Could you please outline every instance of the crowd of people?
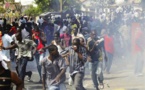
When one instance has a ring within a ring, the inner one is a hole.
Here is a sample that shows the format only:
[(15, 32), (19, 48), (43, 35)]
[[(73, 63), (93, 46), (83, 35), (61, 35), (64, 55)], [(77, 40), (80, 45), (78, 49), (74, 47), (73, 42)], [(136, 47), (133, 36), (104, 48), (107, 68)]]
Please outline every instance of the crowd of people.
[[(135, 53), (137, 60), (135, 74), (142, 75), (143, 67), (143, 61), (141, 57), (143, 53), (144, 45), (144, 30), (142, 27), (144, 24), (143, 19), (144, 21), (143, 13), (140, 11), (132, 11), (130, 7), (124, 8), (118, 7), (115, 11), (111, 11), (111, 14), (108, 16), (103, 12), (99, 14), (98, 18), (95, 18), (87, 16), (76, 16), (67, 14), (65, 19), (59, 18), (49, 18), (39, 17), (39, 18), (36, 24), (33, 18), (27, 18), (22, 16), (20, 19), (16, 19), (10, 24), (6, 23), (6, 20), (0, 19), (0, 52), (0, 90), (10, 90), (11, 88), (10, 82), (14, 82), (17, 86), (17, 90), (21, 90), (25, 88), (25, 84), (24, 82), (25, 76), (28, 76), (28, 81), (31, 81), (32, 71), (26, 72), (27, 63), (34, 60), (36, 61), (38, 73), (40, 79), (37, 83), (42, 83), (43, 87), (43, 90), (66, 90), (65, 82), (67, 69), (69, 74), (68, 84), (75, 90), (86, 90), (83, 85), (83, 82), (85, 74), (85, 70), (87, 67), (90, 71), (90, 73), (95, 90), (104, 89), (104, 78), (103, 73), (111, 74), (111, 68), (114, 56), (115, 57), (123, 59), (128, 57), (126, 55), (130, 54), (132, 50), (132, 41), (131, 29), (133, 23), (137, 23), (137, 27), (135, 29), (136, 34), (133, 40), (135, 48)], [(13, 60), (16, 64), (16, 73), (10, 71), (11, 69), (11, 63)]]

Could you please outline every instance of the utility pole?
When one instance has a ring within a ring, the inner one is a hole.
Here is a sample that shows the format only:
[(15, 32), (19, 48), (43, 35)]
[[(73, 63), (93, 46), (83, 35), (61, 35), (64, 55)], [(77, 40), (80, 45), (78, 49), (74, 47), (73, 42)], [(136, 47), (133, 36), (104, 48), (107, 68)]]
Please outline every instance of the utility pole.
[(60, 12), (62, 12), (63, 6), (63, 0), (59, 0), (60, 2)]

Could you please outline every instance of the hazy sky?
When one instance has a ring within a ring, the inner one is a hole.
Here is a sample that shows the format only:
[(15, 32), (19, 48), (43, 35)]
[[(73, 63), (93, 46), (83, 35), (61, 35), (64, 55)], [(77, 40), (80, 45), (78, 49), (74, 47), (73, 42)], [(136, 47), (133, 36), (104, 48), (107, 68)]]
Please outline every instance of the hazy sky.
[(21, 2), (22, 5), (32, 4), (34, 1), (35, 0), (15, 0), (15, 2)]

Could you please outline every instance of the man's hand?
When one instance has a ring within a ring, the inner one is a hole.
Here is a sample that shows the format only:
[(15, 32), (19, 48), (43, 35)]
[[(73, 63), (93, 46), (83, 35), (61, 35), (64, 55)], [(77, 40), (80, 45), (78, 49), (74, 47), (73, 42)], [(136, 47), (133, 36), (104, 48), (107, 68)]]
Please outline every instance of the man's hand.
[(73, 47), (74, 51), (76, 51), (77, 50), (77, 46), (75, 44)]
[(97, 40), (95, 43), (95, 45), (99, 44), (100, 42)]
[(60, 81), (60, 77), (58, 76), (57, 75), (54, 81), (58, 83)]
[(39, 52), (44, 52), (44, 49), (40, 49)]
[(91, 61), (91, 57), (89, 56), (88, 55), (87, 59), (90, 63)]
[(79, 51), (77, 46), (75, 44), (73, 47), (74, 51), (78, 53)]
[(6, 50), (6, 48), (2, 46), (1, 48), (4, 50)]

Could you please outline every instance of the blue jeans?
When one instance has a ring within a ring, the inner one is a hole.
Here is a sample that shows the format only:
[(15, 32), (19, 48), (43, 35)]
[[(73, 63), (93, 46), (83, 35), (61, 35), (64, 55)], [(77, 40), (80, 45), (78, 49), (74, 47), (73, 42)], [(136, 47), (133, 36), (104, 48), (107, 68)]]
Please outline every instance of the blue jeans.
[(113, 54), (112, 54), (108, 52), (106, 52), (107, 54), (107, 59), (108, 59), (106, 63), (106, 72), (109, 73), (112, 65), (113, 59)]
[(99, 61), (93, 61), (95, 62), (90, 62), (90, 65), (89, 65), (91, 73), (91, 77), (93, 81), (94, 86), (97, 87), (98, 87), (98, 77), (96, 73), (98, 69)]
[(49, 90), (60, 90), (58, 86), (51, 86), (50, 85)]
[(36, 65), (37, 63), (37, 69), (41, 80), (41, 69), (40, 60), (42, 60), (44, 56), (44, 53), (41, 54), (37, 53), (35, 55)]
[(67, 90), (65, 85), (66, 84), (62, 83), (59, 85), (54, 85), (48, 86), (48, 90)]
[(18, 74), (21, 80), (24, 81), (25, 73), (26, 75), (26, 70), (27, 62), (29, 58), (27, 57), (21, 57), (18, 61), (17, 65), (18, 63)]
[(98, 68), (98, 72), (97, 70), (98, 74), (97, 72), (98, 76), (98, 79), (99, 83), (103, 83), (104, 79), (103, 72), (103, 61), (99, 61)]

